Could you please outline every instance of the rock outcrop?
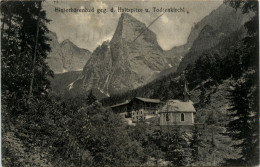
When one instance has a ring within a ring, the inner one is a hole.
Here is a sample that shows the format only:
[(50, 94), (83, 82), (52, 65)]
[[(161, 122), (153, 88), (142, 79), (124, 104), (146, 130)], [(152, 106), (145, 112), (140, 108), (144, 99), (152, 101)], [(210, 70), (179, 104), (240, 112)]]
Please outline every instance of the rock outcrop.
[(72, 71), (82, 71), (84, 66), (90, 57), (91, 56), (91, 52), (85, 49), (80, 48), (78, 47), (68, 39), (60, 43), (58, 41), (56, 34), (52, 32), (51, 31), (48, 35), (48, 37), (52, 40), (49, 42), (52, 49), (52, 50), (49, 54), (47, 60), (47, 62), (50, 67), (56, 74), (58, 73), (62, 73)]

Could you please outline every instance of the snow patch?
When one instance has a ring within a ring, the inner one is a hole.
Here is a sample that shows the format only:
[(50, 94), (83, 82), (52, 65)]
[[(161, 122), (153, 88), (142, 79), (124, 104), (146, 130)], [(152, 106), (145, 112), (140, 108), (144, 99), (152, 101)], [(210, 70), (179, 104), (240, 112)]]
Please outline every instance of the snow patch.
[(73, 87), (74, 82), (72, 82), (72, 83), (68, 85), (70, 91)]
[(68, 85), (70, 91), (73, 87), (73, 84), (80, 79), (83, 79), (84, 76), (83, 75), (79, 77), (74, 81)]
[(97, 89), (102, 93), (108, 97), (110, 97), (110, 94), (109, 93), (105, 93), (103, 90), (98, 87)]
[(79, 68), (81, 69), (77, 69), (74, 71), (83, 71), (83, 68)]
[(63, 73), (68, 72), (67, 70), (63, 68)]

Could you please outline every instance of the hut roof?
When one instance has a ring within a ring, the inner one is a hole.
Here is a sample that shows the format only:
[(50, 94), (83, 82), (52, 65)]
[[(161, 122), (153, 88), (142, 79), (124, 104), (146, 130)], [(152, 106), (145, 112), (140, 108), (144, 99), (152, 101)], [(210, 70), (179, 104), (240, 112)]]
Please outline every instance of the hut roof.
[(129, 102), (127, 99), (125, 102), (121, 103), (111, 106), (110, 105), (111, 108), (116, 107), (122, 106), (128, 104)]
[(185, 102), (181, 100), (168, 100), (164, 106), (163, 105), (162, 112), (167, 112), (168, 109), (168, 112), (196, 112), (196, 111), (193, 105), (193, 102), (190, 100), (186, 102)]
[(135, 98), (144, 102), (157, 103), (161, 103), (160, 99), (153, 99), (147, 98), (137, 97)]
[(156, 99), (144, 98), (140, 97), (136, 97), (134, 98), (130, 101), (126, 100), (125, 102), (121, 103), (111, 106), (110, 105), (111, 108), (118, 107), (126, 105), (130, 103), (135, 99), (136, 99), (140, 100), (144, 102), (155, 103), (163, 103), (159, 100), (161, 99)]

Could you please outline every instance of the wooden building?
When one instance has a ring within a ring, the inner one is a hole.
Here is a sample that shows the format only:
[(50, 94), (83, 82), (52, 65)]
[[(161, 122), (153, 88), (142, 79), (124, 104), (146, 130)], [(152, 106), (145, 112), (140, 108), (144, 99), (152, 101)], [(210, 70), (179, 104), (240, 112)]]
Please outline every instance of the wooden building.
[(123, 103), (112, 106), (111, 107), (112, 110), (116, 113), (124, 113), (125, 118), (131, 118), (132, 120), (132, 122), (137, 122), (146, 119), (147, 115), (148, 116), (158, 115), (163, 103), (158, 99), (154, 99), (138, 97), (136, 97), (131, 100), (132, 101), (127, 101)]
[(121, 115), (124, 114), (125, 119), (126, 118), (131, 117), (131, 115), (129, 115), (129, 110), (130, 110), (128, 105), (129, 101), (128, 100), (122, 103), (116, 104), (117, 105), (110, 106), (114, 113), (117, 113)]
[(131, 109), (131, 117), (133, 122), (138, 122), (138, 121), (146, 119), (148, 115), (149, 116), (158, 115), (159, 111), (162, 106), (162, 102), (158, 99), (154, 99), (146, 98), (137, 97), (133, 99), (129, 102), (129, 103), (132, 108)]

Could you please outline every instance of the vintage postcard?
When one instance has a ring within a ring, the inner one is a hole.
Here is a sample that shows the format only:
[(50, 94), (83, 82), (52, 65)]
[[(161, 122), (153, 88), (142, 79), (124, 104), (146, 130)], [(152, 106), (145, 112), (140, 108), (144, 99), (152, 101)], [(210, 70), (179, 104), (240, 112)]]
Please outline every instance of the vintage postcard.
[(36, 167), (124, 166), (259, 166), (259, 13), (259, 5), (257, 0), (159, 0), (111, 1), (81, 1), (47, 0), (25, 1), (1, 0), (1, 132), (2, 166), (11, 167), (21, 166)]

